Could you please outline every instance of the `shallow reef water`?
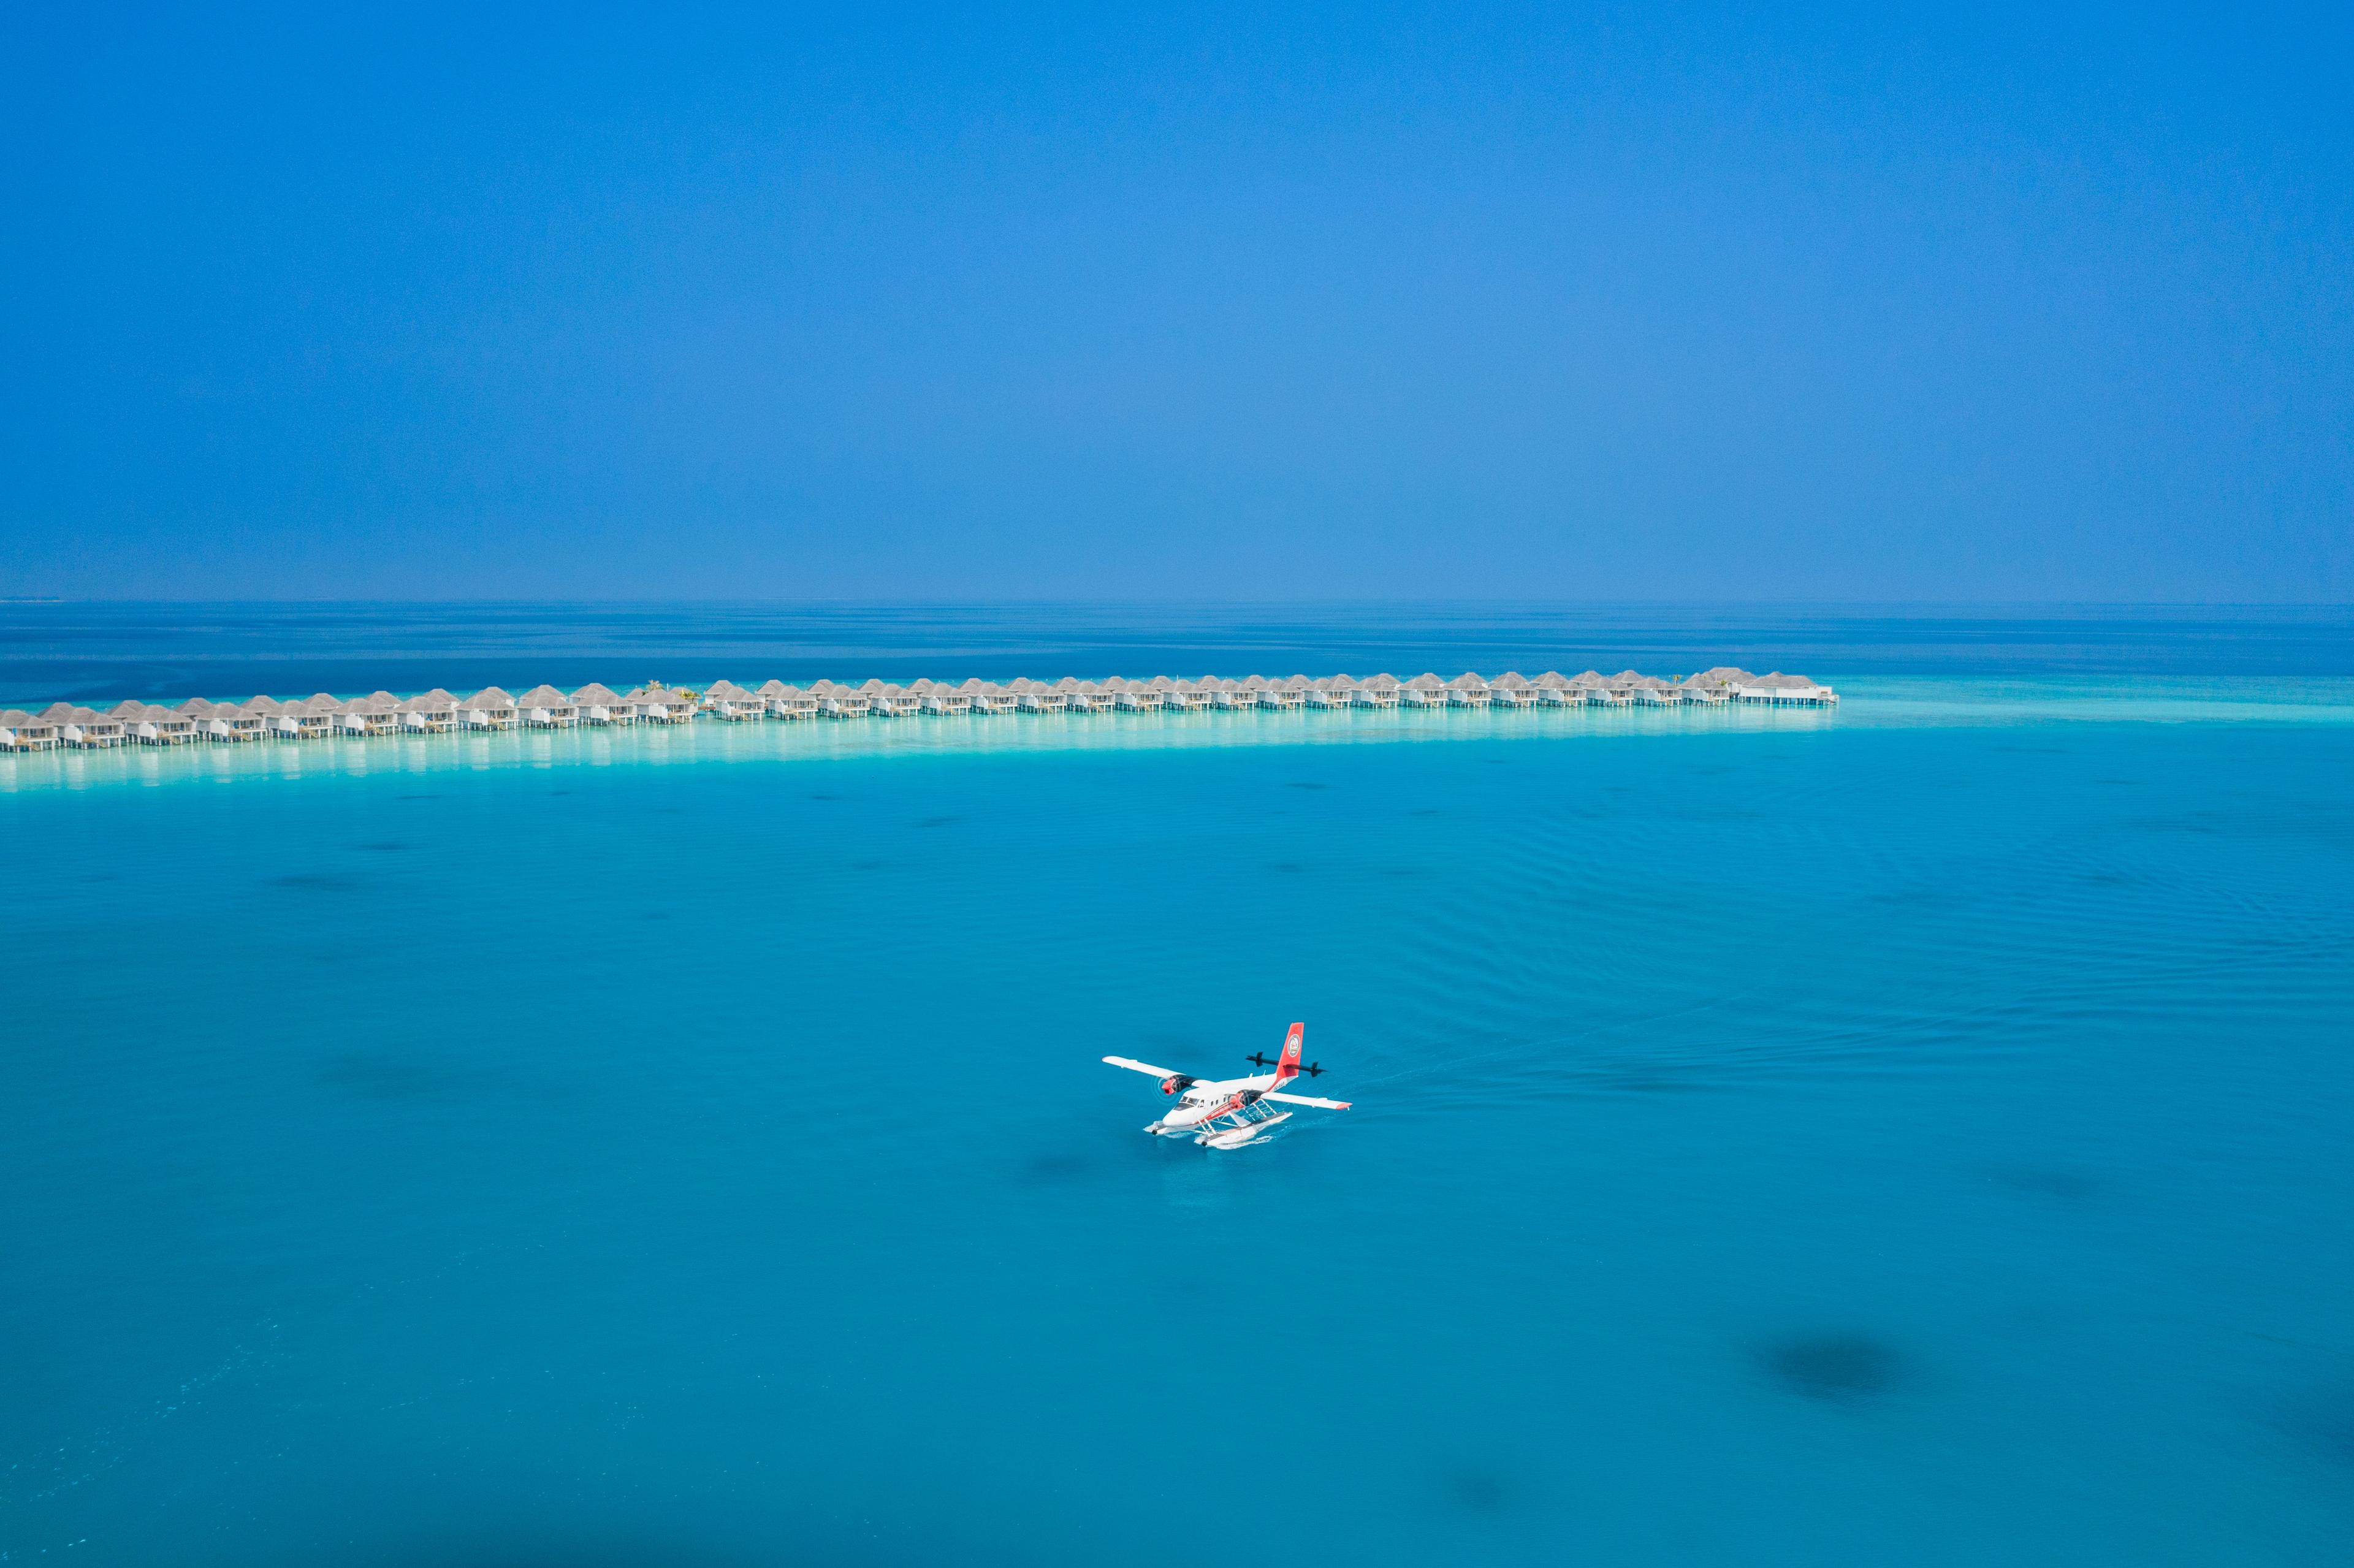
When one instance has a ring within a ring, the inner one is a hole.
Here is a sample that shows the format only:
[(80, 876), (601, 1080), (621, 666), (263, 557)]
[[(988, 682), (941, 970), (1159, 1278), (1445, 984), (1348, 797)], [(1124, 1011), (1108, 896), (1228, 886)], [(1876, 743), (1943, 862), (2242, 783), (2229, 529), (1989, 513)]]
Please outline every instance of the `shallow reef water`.
[[(2354, 707), (2347, 683), (1819, 672), (1849, 694), (1835, 714), (1326, 715), (1009, 721), (1002, 730), (806, 726), (0, 759), (0, 1181), (1, 1558), (111, 1563), (1193, 1563), (1231, 1499), (1253, 1499), (1217, 1554), (1244, 1563), (2338, 1563), (2354, 1557), (2353, 1204)], [(1273, 1141), (1225, 1156), (1142, 1136), (1155, 1086), (1097, 1062), (1115, 1051), (1197, 1074), (1238, 1071), (1298, 1018), (1346, 1114), (1302, 1113)]]

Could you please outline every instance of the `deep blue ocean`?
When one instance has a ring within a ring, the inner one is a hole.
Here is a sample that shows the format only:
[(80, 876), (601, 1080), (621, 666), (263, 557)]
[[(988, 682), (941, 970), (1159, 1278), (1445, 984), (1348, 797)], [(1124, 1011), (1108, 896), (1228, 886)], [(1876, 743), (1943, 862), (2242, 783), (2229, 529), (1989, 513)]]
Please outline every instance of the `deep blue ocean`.
[[(0, 605), (0, 702), (812, 677), (1785, 668), (1837, 683), (1836, 711), (1204, 715), (736, 726), (0, 758), (0, 1562), (211, 1565), (916, 1563), (2344, 1564), (2354, 1540), (2354, 620), (2341, 611), (1882, 613), (1442, 608), (1217, 610), (117, 607)], [(1161, 1097), (1103, 1054), (1225, 1075), (1299, 1020), (1344, 1113), (1303, 1112), (1272, 1142), (1229, 1154), (1140, 1135)]]

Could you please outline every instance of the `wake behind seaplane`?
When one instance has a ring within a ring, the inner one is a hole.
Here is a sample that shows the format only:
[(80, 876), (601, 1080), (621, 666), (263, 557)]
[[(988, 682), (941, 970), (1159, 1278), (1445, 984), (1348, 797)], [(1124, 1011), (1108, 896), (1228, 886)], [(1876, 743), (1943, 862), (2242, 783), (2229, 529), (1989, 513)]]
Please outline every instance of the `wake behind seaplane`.
[(1292, 1023), (1280, 1054), (1271, 1062), (1260, 1052), (1245, 1059), (1260, 1066), (1273, 1065), (1274, 1072), (1225, 1080), (1201, 1079), (1117, 1054), (1101, 1058), (1108, 1064), (1160, 1078), (1162, 1094), (1178, 1097), (1178, 1104), (1142, 1130), (1162, 1137), (1193, 1136), (1195, 1144), (1216, 1149), (1236, 1149), (1259, 1141), (1294, 1113), (1272, 1108), (1267, 1102), (1338, 1110), (1351, 1108), (1348, 1102), (1282, 1092), (1285, 1086), (1302, 1075), (1321, 1075), (1320, 1065), (1301, 1065), (1305, 1023)]

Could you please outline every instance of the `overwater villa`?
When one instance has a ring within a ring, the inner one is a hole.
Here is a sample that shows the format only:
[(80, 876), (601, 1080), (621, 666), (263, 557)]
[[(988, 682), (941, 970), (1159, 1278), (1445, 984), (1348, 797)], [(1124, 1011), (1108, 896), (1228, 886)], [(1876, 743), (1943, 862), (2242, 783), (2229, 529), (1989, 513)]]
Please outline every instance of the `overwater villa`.
[(378, 735), (397, 733), (400, 726), (400, 700), (387, 691), (379, 690), (346, 705), (339, 717), (339, 729), (345, 734)]
[(728, 722), (745, 722), (768, 717), (768, 705), (761, 697), (728, 680), (723, 679), (714, 683), (700, 694), (700, 711), (713, 717)]
[(543, 684), (530, 689), (514, 700), (518, 723), (526, 728), (568, 728), (578, 724), (578, 705), (568, 694), (551, 685)]
[(181, 710), (191, 717), (199, 739), (215, 743), (241, 743), (263, 738), (260, 717), (248, 712), (241, 705), (212, 702), (196, 697), (183, 705)]
[(631, 705), (639, 719), (658, 724), (676, 724), (688, 722), (694, 716), (696, 704), (684, 694), (655, 684), (639, 687), (629, 694), (623, 700)]
[(1686, 677), (1680, 688), (1684, 702), (1708, 705), (1720, 705), (1731, 701), (1736, 685), (1755, 679), (1746, 672), (1730, 667), (1718, 667)]
[(1756, 677), (1747, 671), (1734, 666), (1717, 666), (1688, 676), (1681, 683), (1685, 689), (1721, 692), (1729, 698), (1734, 688), (1755, 681)]
[(601, 683), (592, 683), (572, 692), (568, 698), (577, 723), (600, 726), (629, 724), (634, 721), (635, 706)]
[(0, 712), (0, 748), (14, 751), (35, 751), (54, 749), (60, 743), (56, 726), (45, 717), (38, 717), (22, 709), (10, 708)]
[(461, 700), (439, 688), (403, 699), (383, 690), (352, 700), (323, 693), (287, 702), (260, 694), (238, 705), (192, 697), (173, 708), (127, 699), (105, 712), (60, 701), (36, 715), (16, 707), (0, 712), (0, 752), (286, 739), (438, 734), (451, 731), (688, 723), (699, 715), (732, 723), (775, 719), (1144, 714), (1157, 711), (1381, 710), (1395, 707), (1514, 710), (1573, 706), (1702, 708), (1743, 703), (1774, 706), (1832, 706), (1840, 701), (1836, 691), (1805, 676), (1716, 666), (1676, 682), (1628, 670), (1608, 678), (1590, 670), (1570, 678), (1550, 670), (1530, 679), (1510, 671), (1490, 679), (1469, 671), (1448, 681), (1428, 672), (1403, 682), (1385, 673), (1369, 676), (1152, 678), (967, 680), (956, 684), (922, 678), (906, 686), (872, 678), (855, 687), (822, 679), (804, 688), (771, 679), (755, 690), (721, 679), (699, 694), (649, 683), (622, 696), (594, 682), (569, 694), (543, 683), (516, 697), (493, 685)]
[(869, 711), (869, 699), (861, 690), (843, 684), (822, 680), (811, 685), (811, 691), (818, 696), (820, 715), (831, 719), (843, 719), (866, 716)]
[(337, 711), (342, 706), (341, 700), (329, 694), (318, 693), (296, 706), (290, 715), (295, 725), (295, 738), (322, 738), (333, 733)]
[(1466, 672), (1446, 683), (1447, 705), (1458, 706), (1480, 707), (1489, 705), (1491, 700), (1491, 693), (1486, 681), (1475, 673)]
[(871, 677), (859, 687), (859, 694), (866, 703), (865, 711), (868, 716), (882, 718), (899, 716), (891, 700), (899, 688)]
[(1404, 681), (1399, 691), (1403, 705), (1420, 707), (1445, 706), (1447, 701), (1447, 683), (1434, 673), (1426, 672)]
[(813, 688), (772, 679), (755, 689), (771, 716), (790, 722), (810, 720), (819, 716), (819, 699)]
[(1642, 678), (1638, 672), (1629, 669), (1606, 678), (1600, 694), (1605, 705), (1617, 706), (1630, 706), (1634, 705), (1637, 684)]
[(248, 729), (260, 738), (271, 739), (291, 736), (293, 729), (290, 723), (282, 724), (284, 704), (264, 694), (258, 694), (237, 705), (242, 727)]
[(1635, 705), (1654, 706), (1673, 706), (1680, 701), (1679, 689), (1661, 678), (1629, 672), (1616, 683), (1617, 688), (1624, 692)]
[(313, 737), (311, 728), (304, 722), (309, 714), (309, 699), (296, 697), (273, 702), (265, 715), (265, 729), (273, 738), (296, 740)]
[(1778, 705), (1828, 705), (1837, 703), (1836, 694), (1808, 678), (1775, 672), (1762, 677), (1753, 677), (1746, 683), (1734, 687), (1734, 694), (1738, 700)]
[(81, 705), (60, 702), (50, 705), (37, 718), (53, 731), (58, 744), (68, 747), (85, 749), (111, 748), (124, 744), (123, 723), (115, 717)]
[(125, 743), (153, 746), (170, 746), (192, 743), (196, 737), (195, 720), (191, 715), (172, 708), (129, 700), (118, 705), (109, 715), (122, 726)]
[(190, 738), (194, 741), (210, 741), (220, 737), (214, 735), (211, 728), (216, 705), (207, 699), (196, 697), (183, 702), (171, 711), (188, 724)]
[(473, 730), (501, 730), (513, 727), (516, 722), (516, 705), (513, 697), (500, 687), (485, 688), (458, 705), (460, 720), (466, 728)]
[(458, 721), (456, 698), (445, 690), (436, 688), (403, 701), (399, 710), (403, 731), (412, 733), (443, 733), (454, 729)]

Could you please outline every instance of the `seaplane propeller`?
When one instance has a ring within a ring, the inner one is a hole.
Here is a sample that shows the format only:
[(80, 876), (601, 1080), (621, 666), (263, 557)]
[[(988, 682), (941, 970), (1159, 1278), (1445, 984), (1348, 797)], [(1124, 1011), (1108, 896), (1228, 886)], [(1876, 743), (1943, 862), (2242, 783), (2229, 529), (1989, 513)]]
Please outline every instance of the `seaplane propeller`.
[[(1260, 1052), (1255, 1052), (1243, 1059), (1261, 1068), (1278, 1065), (1279, 1058), (1269, 1058)], [(1323, 1070), (1319, 1064), (1310, 1063), (1298, 1065), (1297, 1072), (1312, 1077), (1320, 1075)]]

